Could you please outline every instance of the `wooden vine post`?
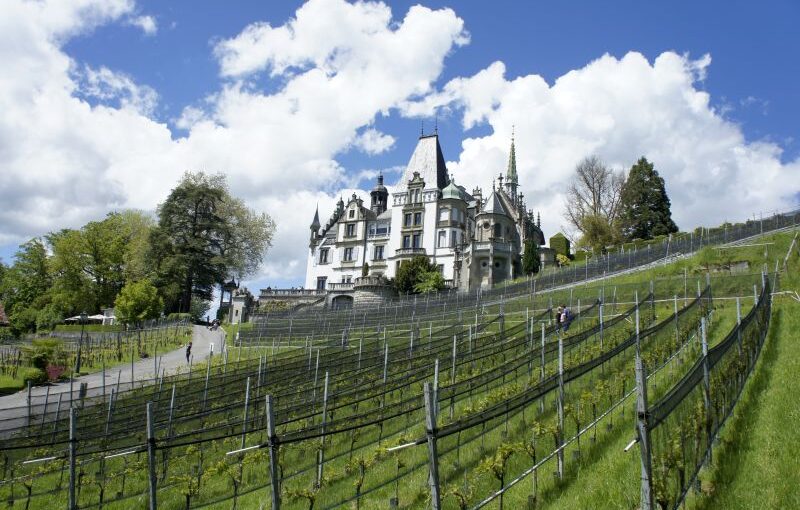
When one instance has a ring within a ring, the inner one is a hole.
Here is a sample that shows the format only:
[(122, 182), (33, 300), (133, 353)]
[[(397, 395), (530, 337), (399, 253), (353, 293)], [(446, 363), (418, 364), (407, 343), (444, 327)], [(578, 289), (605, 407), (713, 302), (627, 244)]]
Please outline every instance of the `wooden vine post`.
[(266, 413), (268, 441), (271, 485), (272, 510), (280, 510), (280, 492), (281, 494), (278, 472), (278, 446), (275, 431), (273, 400), (271, 395), (266, 395)]
[(712, 409), (710, 387), (710, 370), (708, 356), (707, 329), (706, 319), (704, 315), (701, 319), (701, 332), (703, 363), (703, 378), (704, 404), (706, 415), (705, 425), (707, 437), (708, 445), (707, 449), (708, 453), (709, 464), (712, 464), (712, 428), (711, 417)]
[(641, 456), (641, 510), (653, 510), (652, 474), (651, 448), (650, 445), (650, 432), (648, 427), (647, 412), (648, 404), (646, 382), (646, 377), (641, 357), (637, 349), (635, 361), (635, 366), (637, 390), (637, 433)]
[(558, 336), (558, 402), (557, 410), (558, 416), (558, 443), (557, 466), (557, 472), (559, 480), (563, 480), (564, 464), (564, 383), (563, 374), (564, 370), (563, 361), (563, 341), (560, 333)]
[(77, 510), (76, 497), (76, 486), (77, 482), (76, 477), (76, 461), (77, 449), (76, 426), (76, 409), (71, 406), (69, 417), (69, 485), (68, 506), (69, 510)]
[(424, 395), (426, 418), (426, 431), (429, 456), (429, 481), (431, 496), (431, 504), (433, 510), (441, 510), (441, 500), (439, 483), (438, 462), (438, 456), (436, 444), (436, 403), (434, 399), (435, 396), (430, 384), (426, 382), (424, 385)]
[[(544, 322), (541, 325), (541, 346), (540, 353), (541, 357), (540, 364), (540, 384), (544, 381), (545, 377), (545, 354), (546, 332), (546, 328)], [(545, 399), (544, 394), (540, 399), (540, 414), (544, 414)]]
[(318, 489), (322, 485), (324, 460), (325, 436), (325, 431), (327, 408), (329, 378), (329, 374), (326, 370), (323, 394), (322, 421), (321, 424), (321, 442), (318, 454), (317, 475), (315, 485)]
[(147, 428), (147, 440), (149, 487), (149, 510), (156, 510), (157, 506), (156, 498), (157, 492), (156, 465), (155, 438), (153, 408), (153, 402), (147, 402), (146, 408)]

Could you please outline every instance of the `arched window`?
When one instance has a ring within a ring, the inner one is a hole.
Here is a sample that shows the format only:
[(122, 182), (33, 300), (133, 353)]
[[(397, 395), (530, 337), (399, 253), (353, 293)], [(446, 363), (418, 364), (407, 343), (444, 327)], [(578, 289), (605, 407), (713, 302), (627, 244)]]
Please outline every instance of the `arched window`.
[(502, 237), (502, 225), (498, 223), (494, 223), (494, 237), (498, 238)]

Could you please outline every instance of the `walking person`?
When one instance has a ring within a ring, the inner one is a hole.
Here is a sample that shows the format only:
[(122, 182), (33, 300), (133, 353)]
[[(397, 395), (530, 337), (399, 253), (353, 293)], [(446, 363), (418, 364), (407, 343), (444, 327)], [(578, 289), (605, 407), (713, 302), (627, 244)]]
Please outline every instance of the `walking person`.
[(556, 330), (557, 332), (561, 330), (563, 319), (563, 309), (561, 305), (557, 308), (555, 320), (556, 322)]
[(192, 342), (190, 340), (186, 348), (186, 362), (189, 363), (190, 359), (192, 346)]

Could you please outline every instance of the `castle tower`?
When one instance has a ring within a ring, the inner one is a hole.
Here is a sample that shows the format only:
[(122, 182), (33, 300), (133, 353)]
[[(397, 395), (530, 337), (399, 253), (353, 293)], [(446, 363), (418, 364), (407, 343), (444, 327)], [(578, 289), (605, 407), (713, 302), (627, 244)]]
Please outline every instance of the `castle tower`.
[(371, 200), (371, 210), (377, 215), (379, 215), (386, 211), (388, 202), (388, 192), (383, 183), (383, 178), (382, 174), (379, 174), (375, 188), (370, 192)]
[(317, 206), (314, 217), (310, 226), (310, 242), (312, 246), (317, 237), (320, 227), (319, 215), (318, 210), (318, 206)]

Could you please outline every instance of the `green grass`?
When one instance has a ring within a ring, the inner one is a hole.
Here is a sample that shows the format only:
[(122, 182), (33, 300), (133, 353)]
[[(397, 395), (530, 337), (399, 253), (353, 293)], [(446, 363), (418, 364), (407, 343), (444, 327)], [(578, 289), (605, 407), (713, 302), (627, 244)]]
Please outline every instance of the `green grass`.
[(5, 395), (17, 392), (25, 387), (25, 383), (21, 379), (12, 377), (8, 375), (0, 375), (0, 395)]
[(797, 333), (800, 328), (800, 304), (784, 297), (780, 302), (776, 301), (772, 327), (755, 372), (734, 412), (721, 436), (719, 447), (715, 452), (714, 465), (703, 474), (703, 489), (706, 494), (696, 497), (693, 507), (701, 509), (800, 508), (800, 485), (796, 482), (800, 470), (800, 444), (797, 424), (800, 419), (800, 403), (797, 398), (800, 387), (800, 345), (797, 341)]
[[(800, 388), (800, 345), (797, 341), (797, 333), (800, 328), (800, 304), (788, 297), (776, 297), (769, 335), (756, 366), (731, 417), (721, 432), (719, 442), (714, 451), (714, 464), (701, 472), (702, 490), (699, 494), (690, 493), (688, 508), (707, 510), (719, 509), (786, 508), (800, 508), (800, 487), (795, 476), (800, 472), (800, 448), (797, 424), (800, 419), (800, 404), (797, 399)], [(638, 508), (640, 465), (638, 448), (623, 453), (623, 448), (634, 436), (632, 422), (629, 427), (616, 431), (603, 450), (594, 453), (583, 460), (557, 497), (541, 508), (565, 509), (580, 508)], [(735, 306), (729, 301), (723, 304), (718, 302), (710, 337), (710, 344), (720, 341), (735, 323)], [(783, 274), (780, 287), (785, 290), (797, 290), (800, 282), (797, 272), (799, 258), (795, 255), (788, 272)], [(741, 248), (750, 259), (763, 257), (763, 248)], [(777, 239), (779, 248), (786, 250), (793, 235), (784, 234)], [(751, 304), (743, 302), (743, 315)], [(777, 240), (772, 236), (765, 241)]]

